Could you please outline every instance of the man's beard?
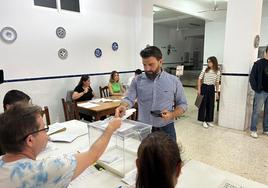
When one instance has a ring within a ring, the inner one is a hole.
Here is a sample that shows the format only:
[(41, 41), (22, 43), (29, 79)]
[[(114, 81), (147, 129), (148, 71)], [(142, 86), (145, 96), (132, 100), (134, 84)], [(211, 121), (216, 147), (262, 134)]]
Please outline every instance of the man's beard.
[(160, 72), (160, 66), (155, 72), (151, 71), (145, 71), (145, 74), (148, 79), (153, 80), (157, 77)]

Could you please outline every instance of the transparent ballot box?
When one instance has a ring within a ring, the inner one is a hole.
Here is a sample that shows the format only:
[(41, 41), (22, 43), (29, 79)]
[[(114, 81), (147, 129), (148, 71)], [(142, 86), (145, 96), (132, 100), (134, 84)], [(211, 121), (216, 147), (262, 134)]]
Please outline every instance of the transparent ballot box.
[[(126, 119), (122, 121), (121, 127), (114, 133), (109, 143), (109, 144), (104, 153), (98, 161), (97, 163), (104, 167), (105, 169), (110, 171), (120, 176), (120, 177), (124, 177), (126, 173), (127, 173), (136, 168), (136, 164), (135, 164), (137, 153), (138, 148), (143, 138), (145, 138), (151, 131), (151, 125), (146, 124), (139, 122)], [(108, 125), (109, 120), (105, 120), (103, 121), (99, 121), (88, 124), (88, 128), (89, 140), (91, 146), (99, 137)]]

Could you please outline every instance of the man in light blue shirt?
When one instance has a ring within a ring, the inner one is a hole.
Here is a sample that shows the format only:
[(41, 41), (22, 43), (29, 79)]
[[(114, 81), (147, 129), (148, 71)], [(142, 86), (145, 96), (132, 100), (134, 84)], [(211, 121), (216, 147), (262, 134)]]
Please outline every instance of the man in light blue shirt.
[[(122, 116), (125, 112), (126, 108), (130, 108), (134, 105), (136, 98), (138, 105), (138, 120), (145, 123), (149, 124), (153, 126), (152, 131), (162, 131), (168, 134), (172, 138), (176, 141), (176, 134), (174, 126), (174, 119), (182, 114), (186, 111), (187, 107), (187, 103), (183, 88), (179, 78), (165, 72), (161, 68), (163, 63), (162, 56), (160, 49), (154, 46), (150, 46), (139, 52), (142, 58), (144, 69), (144, 73), (134, 78), (131, 84), (127, 94), (120, 106), (116, 110), (116, 116)], [(159, 115), (161, 117), (156, 117)]]

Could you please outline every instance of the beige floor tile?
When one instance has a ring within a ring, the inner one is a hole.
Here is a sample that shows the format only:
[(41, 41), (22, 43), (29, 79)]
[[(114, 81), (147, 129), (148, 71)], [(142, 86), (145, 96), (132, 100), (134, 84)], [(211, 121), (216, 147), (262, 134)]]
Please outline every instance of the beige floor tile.
[[(189, 105), (187, 113), (182, 117), (176, 121), (176, 130), (178, 139), (182, 142), (184, 153), (184, 158), (197, 160), (218, 168), (224, 170), (228, 171), (252, 180), (268, 185), (268, 136), (262, 135), (257, 139), (251, 138), (248, 132), (234, 130), (216, 126), (205, 130), (201, 125), (201, 123), (197, 121), (197, 108), (193, 105), (196, 94), (196, 90), (192, 88), (185, 88), (185, 91)], [(216, 118), (217, 120), (217, 113)]]

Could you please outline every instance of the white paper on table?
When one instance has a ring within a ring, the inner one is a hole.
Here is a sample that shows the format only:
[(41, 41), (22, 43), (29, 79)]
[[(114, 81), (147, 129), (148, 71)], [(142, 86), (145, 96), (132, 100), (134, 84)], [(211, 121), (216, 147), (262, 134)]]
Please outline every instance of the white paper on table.
[(94, 166), (91, 166), (89, 167), (85, 170), (76, 178), (72, 181), (70, 183), (68, 187), (68, 188), (75, 187), (80, 184), (83, 184), (86, 179), (90, 178), (94, 178), (95, 175), (96, 177), (96, 175), (101, 173), (101, 172), (97, 170)]
[(101, 98), (98, 98), (90, 100), (91, 103), (97, 103), (102, 102), (102, 99)]
[(49, 131), (46, 133), (49, 135), (56, 132), (61, 130), (65, 128), (67, 128), (63, 126), (63, 124), (56, 122), (56, 123), (49, 125)]
[(122, 101), (118, 99), (114, 99), (113, 102), (120, 102)]
[(80, 136), (87, 134), (88, 133), (82, 134), (69, 133), (66, 133), (62, 134), (55, 134), (50, 136), (50, 141), (55, 142), (68, 142), (70, 143)]
[(91, 108), (99, 106), (98, 104), (94, 104), (90, 102), (85, 102), (87, 103), (83, 103), (77, 104), (77, 106), (87, 108)]

